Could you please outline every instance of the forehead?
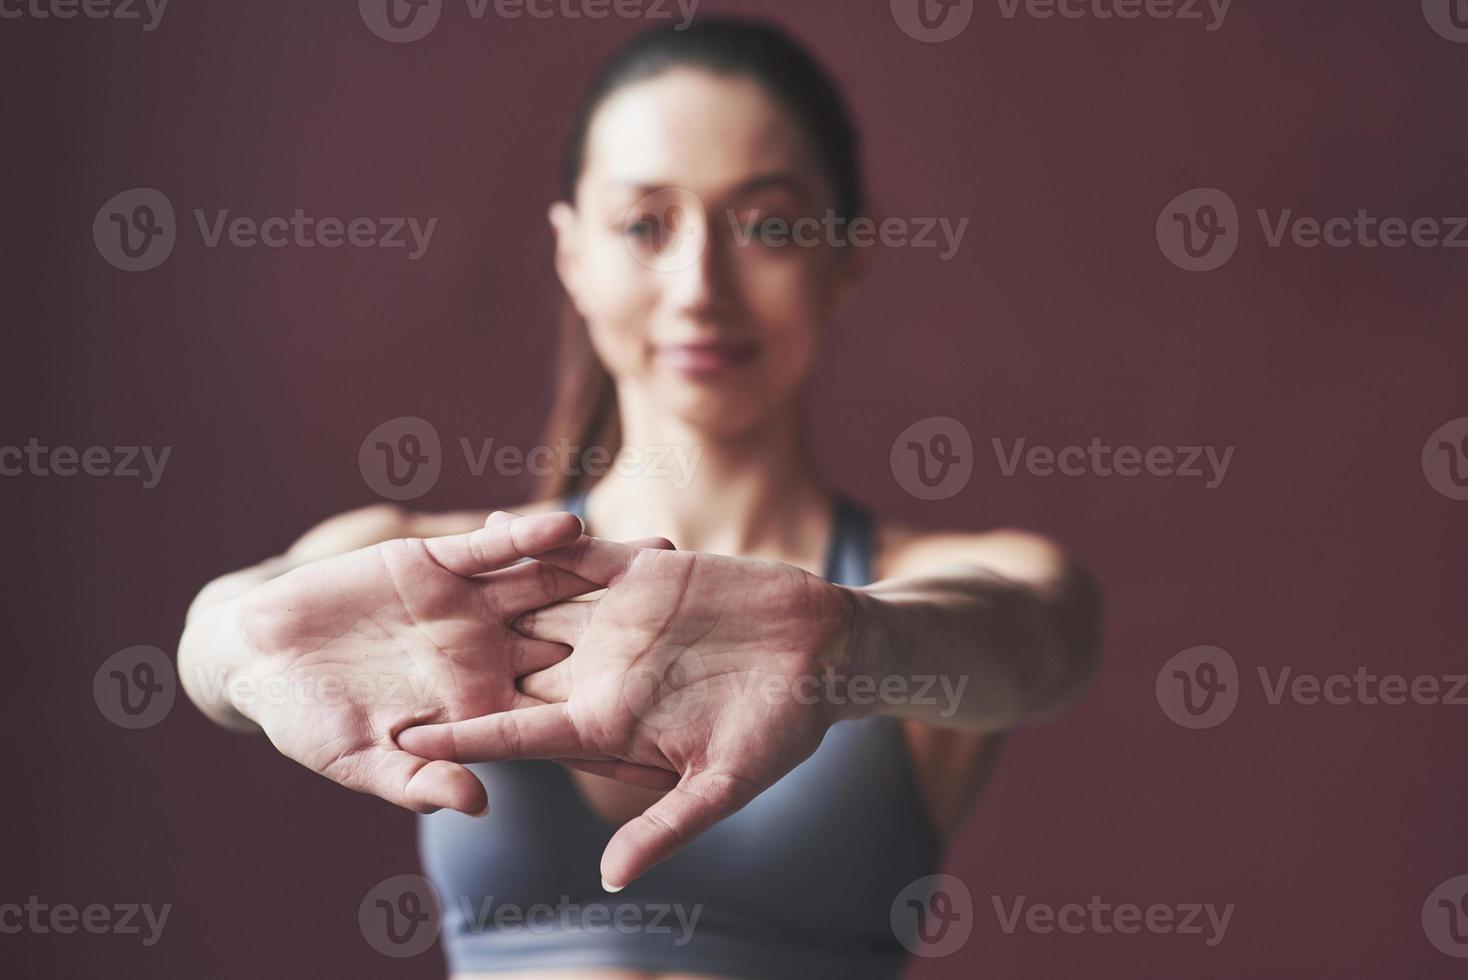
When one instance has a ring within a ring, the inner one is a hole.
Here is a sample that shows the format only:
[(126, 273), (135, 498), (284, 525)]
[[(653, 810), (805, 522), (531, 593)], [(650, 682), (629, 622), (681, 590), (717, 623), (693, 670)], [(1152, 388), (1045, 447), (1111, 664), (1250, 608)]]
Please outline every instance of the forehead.
[(583, 187), (680, 185), (701, 194), (718, 194), (762, 173), (785, 171), (817, 180), (807, 138), (792, 117), (752, 78), (679, 68), (622, 88), (608, 98), (595, 115), (588, 135)]

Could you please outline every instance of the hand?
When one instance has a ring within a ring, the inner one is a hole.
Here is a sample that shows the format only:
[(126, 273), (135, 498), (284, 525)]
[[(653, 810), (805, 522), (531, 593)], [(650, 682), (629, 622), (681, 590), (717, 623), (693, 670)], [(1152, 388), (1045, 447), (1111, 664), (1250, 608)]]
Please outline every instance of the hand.
[(260, 725), (280, 752), (338, 783), (419, 812), (445, 807), (471, 814), (483, 813), (488, 803), (480, 780), (462, 765), (415, 756), (395, 745), (394, 738), (405, 727), (542, 704), (514, 687), (517, 678), (554, 664), (569, 652), (560, 644), (526, 637), (509, 626), (524, 611), (601, 588), (556, 566), (518, 560), (576, 541), (582, 529), (574, 514), (554, 513), (518, 518), (497, 513), (478, 531), (439, 538), (394, 540), (307, 564), (252, 589), (226, 607), (218, 642), (232, 644), (234, 669), (215, 681), (227, 684), (234, 707)]
[(587, 537), (572, 547), (543, 553), (539, 560), (609, 589), (600, 599), (560, 603), (520, 617), (516, 628), (537, 641), (571, 645), (572, 655), (521, 679), (522, 691), (548, 703), (464, 721), (406, 729), (398, 745), (420, 757), (465, 762), (527, 758), (610, 759), (669, 772), (677, 787), (613, 835), (602, 858), (602, 880), (615, 891), (684, 846), (717, 821), (731, 815), (813, 753), (835, 719), (834, 708), (816, 696), (814, 683), (826, 665), (842, 663), (855, 627), (855, 602), (846, 591), (789, 564), (698, 553), (645, 550)]

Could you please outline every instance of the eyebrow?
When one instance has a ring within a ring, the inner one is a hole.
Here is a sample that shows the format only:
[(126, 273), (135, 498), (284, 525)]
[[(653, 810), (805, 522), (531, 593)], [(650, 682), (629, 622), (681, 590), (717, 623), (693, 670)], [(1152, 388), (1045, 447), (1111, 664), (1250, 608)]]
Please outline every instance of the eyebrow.
[[(811, 188), (806, 182), (790, 172), (780, 171), (757, 175), (736, 185), (730, 192), (730, 196), (739, 197), (767, 190), (786, 190), (807, 199), (812, 196)], [(660, 191), (671, 189), (678, 185), (668, 184), (650, 184), (633, 181), (616, 181), (617, 186), (627, 189), (641, 197)]]

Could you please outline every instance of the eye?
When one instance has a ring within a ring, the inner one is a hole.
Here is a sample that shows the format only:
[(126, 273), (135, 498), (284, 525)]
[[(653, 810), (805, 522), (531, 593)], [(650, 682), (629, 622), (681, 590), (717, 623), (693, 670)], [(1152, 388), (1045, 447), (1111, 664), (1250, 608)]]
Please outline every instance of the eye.
[(760, 220), (757, 226), (757, 230), (761, 235), (778, 234), (788, 234), (791, 224), (789, 220), (777, 215), (769, 215)]
[(740, 233), (749, 235), (751, 244), (766, 245), (788, 239), (791, 233), (792, 220), (781, 213), (764, 209), (753, 209), (738, 216), (736, 220)]
[(646, 240), (654, 236), (658, 229), (658, 224), (654, 215), (644, 214), (633, 220), (629, 220), (623, 225), (626, 236), (639, 240)]

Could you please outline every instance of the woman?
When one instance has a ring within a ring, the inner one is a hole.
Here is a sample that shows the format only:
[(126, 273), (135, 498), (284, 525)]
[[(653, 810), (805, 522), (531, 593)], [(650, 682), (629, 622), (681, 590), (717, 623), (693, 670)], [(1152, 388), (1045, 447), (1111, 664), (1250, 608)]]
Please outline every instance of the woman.
[[(889, 910), (904, 887), (932, 873), (1008, 728), (1062, 708), (1084, 687), (1098, 653), (1099, 603), (1087, 575), (1049, 540), (1014, 530), (928, 534), (869, 517), (820, 479), (801, 430), (801, 402), (825, 325), (860, 280), (864, 251), (831, 242), (780, 248), (763, 233), (772, 222), (863, 213), (857, 137), (837, 88), (803, 50), (775, 28), (738, 20), (702, 20), (686, 31), (652, 30), (620, 50), (590, 91), (567, 152), (565, 199), (550, 207), (558, 273), (573, 308), (547, 445), (609, 446), (622, 460), (662, 458), (665, 449), (696, 450), (691, 474), (617, 466), (599, 480), (563, 479), (542, 501), (491, 513), (418, 514), (377, 506), (325, 521), (282, 556), (208, 584), (193, 605), (179, 652), (181, 678), (194, 703), (224, 726), (263, 730), (281, 752), (336, 781), (420, 812), (424, 859), (444, 906), (444, 941), (453, 974), (626, 978), (689, 976), (894, 976), (912, 936), (895, 934)], [(507, 928), (491, 907), (609, 903), (617, 910), (697, 909), (692, 937), (645, 927), (595, 929), (565, 914), (537, 929)], [(341, 691), (310, 705), (257, 694), (285, 677), (298, 689)]]

